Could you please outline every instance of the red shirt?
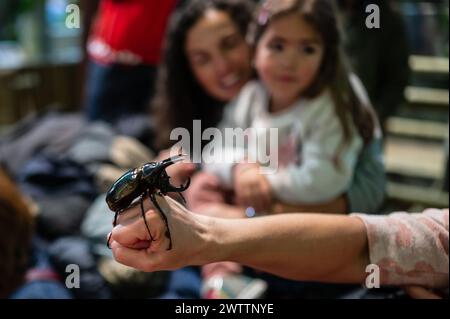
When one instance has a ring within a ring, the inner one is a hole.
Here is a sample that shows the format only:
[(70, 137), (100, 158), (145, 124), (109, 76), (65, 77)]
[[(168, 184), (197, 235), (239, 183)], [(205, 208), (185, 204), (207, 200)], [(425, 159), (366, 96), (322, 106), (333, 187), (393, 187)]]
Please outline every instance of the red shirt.
[(158, 64), (160, 60), (162, 43), (165, 35), (166, 26), (170, 16), (176, 5), (177, 0), (102, 0), (100, 4), (96, 20), (92, 30), (88, 45), (88, 51), (91, 57), (98, 62), (106, 64), (117, 63), (133, 65), (140, 64), (147, 64), (154, 65)]

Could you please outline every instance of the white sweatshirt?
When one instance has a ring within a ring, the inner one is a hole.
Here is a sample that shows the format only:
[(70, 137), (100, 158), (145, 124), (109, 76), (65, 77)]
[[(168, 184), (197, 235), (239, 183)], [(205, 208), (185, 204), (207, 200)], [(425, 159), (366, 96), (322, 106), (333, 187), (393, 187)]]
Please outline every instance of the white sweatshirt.
[[(320, 95), (313, 99), (301, 99), (287, 110), (273, 114), (268, 112), (269, 104), (268, 94), (264, 86), (258, 81), (251, 81), (243, 89), (235, 101), (226, 106), (223, 119), (218, 126), (223, 136), (226, 128), (274, 128), (278, 130), (278, 147), (269, 150), (273, 159), (278, 159), (276, 172), (266, 175), (278, 200), (289, 204), (312, 203), (321, 203), (335, 198), (346, 192), (352, 180), (354, 170), (363, 142), (352, 123), (351, 129), (352, 135), (351, 139), (347, 144), (343, 144), (344, 137), (342, 128), (336, 113), (330, 93), (327, 89)], [(204, 165), (204, 169), (220, 177), (224, 187), (232, 187), (233, 165), (248, 157), (257, 158), (246, 145), (238, 145), (226, 141), (222, 148), (228, 159), (234, 159), (228, 162), (217, 162)], [(258, 143), (257, 154), (265, 152), (264, 144)], [(212, 144), (218, 144), (219, 140), (214, 140)], [(256, 133), (259, 137), (262, 133)]]

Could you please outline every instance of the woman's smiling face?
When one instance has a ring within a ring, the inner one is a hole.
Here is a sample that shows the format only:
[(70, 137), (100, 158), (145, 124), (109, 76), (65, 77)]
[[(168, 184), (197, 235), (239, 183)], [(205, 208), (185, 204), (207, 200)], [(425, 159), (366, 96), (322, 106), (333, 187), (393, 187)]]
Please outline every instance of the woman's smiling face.
[(214, 9), (208, 9), (201, 19), (188, 31), (187, 36), (185, 49), (188, 61), (195, 77), (199, 83), (209, 95), (223, 102), (228, 102), (237, 96), (244, 85), (250, 80), (252, 72), (251, 63), (251, 51), (239, 29), (227, 12)]

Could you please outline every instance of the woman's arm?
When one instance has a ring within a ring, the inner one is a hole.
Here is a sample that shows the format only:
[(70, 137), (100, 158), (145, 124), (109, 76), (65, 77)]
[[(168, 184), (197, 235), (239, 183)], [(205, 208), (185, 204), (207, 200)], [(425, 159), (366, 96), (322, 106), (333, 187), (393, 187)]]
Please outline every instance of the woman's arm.
[(367, 242), (364, 224), (358, 219), (346, 216), (307, 214), (287, 214), (282, 215), (240, 220), (228, 220), (219, 222), (214, 225), (213, 232), (216, 236), (219, 260), (229, 260), (284, 277), (296, 280), (355, 283), (363, 282), (366, 275), (364, 271), (368, 263)]
[(146, 216), (152, 232), (152, 237), (156, 240), (149, 245), (150, 238), (140, 215), (139, 207), (134, 208), (119, 218), (120, 225), (113, 230), (112, 245), (115, 258), (121, 263), (146, 271), (169, 270), (191, 265), (199, 265), (221, 261), (233, 261), (288, 278), (300, 280), (318, 280), (332, 282), (362, 282), (365, 276), (365, 268), (368, 263), (367, 242), (364, 224), (360, 219), (347, 216), (300, 214), (279, 215), (249, 219), (221, 219), (193, 214), (167, 196), (166, 200), (158, 199), (168, 218), (172, 237), (173, 248), (169, 251), (164, 250), (169, 246), (169, 240), (164, 237), (164, 226), (158, 214), (153, 210), (147, 211)]
[(421, 214), (410, 214), (404, 213), (381, 216), (360, 215), (350, 216), (315, 214), (287, 214), (247, 219), (225, 219), (209, 217), (191, 213), (173, 199), (158, 197), (159, 204), (166, 214), (172, 236), (173, 250), (167, 251), (170, 241), (165, 237), (166, 227), (161, 217), (150, 204), (146, 202), (146, 217), (154, 241), (150, 242), (150, 238), (138, 207), (129, 210), (119, 218), (119, 225), (113, 230), (112, 241), (113, 254), (118, 261), (129, 266), (146, 271), (169, 270), (192, 265), (200, 265), (221, 261), (233, 261), (284, 277), (297, 280), (346, 283), (364, 283), (366, 265), (375, 264), (380, 268), (380, 285), (417, 285), (436, 289), (448, 288), (448, 258), (449, 210), (430, 209)]

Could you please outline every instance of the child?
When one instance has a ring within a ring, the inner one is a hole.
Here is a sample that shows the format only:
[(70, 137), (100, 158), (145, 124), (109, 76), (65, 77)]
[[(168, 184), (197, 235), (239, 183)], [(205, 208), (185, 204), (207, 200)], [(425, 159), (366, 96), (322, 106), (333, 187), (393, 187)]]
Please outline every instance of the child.
[[(234, 102), (225, 109), (225, 115), (220, 127), (222, 132), (227, 128), (276, 128), (278, 132), (278, 149), (270, 149), (269, 152), (278, 152), (278, 169), (270, 174), (261, 174), (261, 163), (251, 163), (262, 151), (259, 140), (255, 155), (248, 147), (243, 149), (233, 143), (224, 146), (225, 158), (231, 158), (235, 161), (226, 163), (218, 161), (205, 165), (205, 169), (219, 177), (223, 187), (234, 189), (236, 204), (260, 213), (270, 212), (271, 205), (275, 200), (294, 205), (302, 203), (318, 204), (328, 201), (345, 193), (351, 182), (355, 165), (361, 149), (373, 139), (376, 125), (366, 94), (357, 78), (349, 73), (344, 64), (340, 49), (340, 35), (332, 1), (324, 0), (267, 0), (262, 6), (256, 20), (250, 28), (249, 38), (255, 50), (254, 63), (259, 79), (248, 83)], [(226, 273), (237, 272), (228, 264), (219, 263), (207, 266), (202, 272), (209, 278), (204, 289), (204, 296), (215, 296), (208, 289), (208, 282), (218, 282), (213, 278), (218, 272), (222, 278)]]
[[(255, 49), (254, 61), (259, 80), (248, 83), (234, 102), (226, 108), (220, 128), (276, 128), (278, 132), (278, 150), (270, 148), (270, 152), (278, 152), (278, 169), (272, 174), (261, 174), (260, 163), (252, 164), (245, 160), (258, 157), (248, 149), (243, 150), (235, 145), (226, 145), (223, 150), (227, 153), (226, 158), (233, 158), (235, 163), (214, 163), (205, 165), (205, 169), (220, 177), (223, 186), (234, 189), (237, 204), (246, 207), (252, 207), (258, 212), (268, 211), (274, 198), (288, 204), (325, 202), (345, 193), (352, 179), (353, 172), (361, 147), (373, 139), (375, 125), (374, 118), (370, 111), (369, 102), (356, 77), (350, 76), (343, 62), (340, 50), (340, 37), (336, 17), (330, 0), (290, 0), (268, 1), (263, 4), (257, 19), (252, 25), (249, 37)], [(258, 154), (265, 150), (257, 149)]]

